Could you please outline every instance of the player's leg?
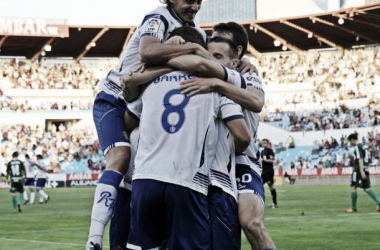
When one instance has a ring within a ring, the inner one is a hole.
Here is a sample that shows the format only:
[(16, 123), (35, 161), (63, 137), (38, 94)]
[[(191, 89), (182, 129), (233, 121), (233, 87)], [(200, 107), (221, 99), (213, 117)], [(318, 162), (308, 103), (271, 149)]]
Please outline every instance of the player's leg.
[(208, 194), (208, 200), (209, 212), (211, 231), (211, 245), (213, 250), (223, 249), (240, 250), (241, 244), (241, 228), (239, 223), (238, 214), (238, 205), (236, 199), (219, 188), (214, 186), (210, 186)]
[(46, 178), (38, 178), (37, 181), (37, 190), (39, 194), (39, 202), (40, 204), (45, 203), (51, 198), (43, 191), (43, 189), (44, 185), (45, 187), (46, 182)]
[(366, 172), (366, 180), (362, 179), (362, 185), (363, 189), (374, 201), (377, 205), (376, 211), (379, 212), (380, 210), (380, 200), (376, 193), (371, 187), (369, 174), (370, 173)]
[(127, 171), (130, 157), (130, 144), (124, 136), (125, 127), (124, 124), (124, 115), (126, 106), (124, 102), (111, 95), (101, 92), (96, 98), (93, 109), (93, 115), (101, 148), (106, 156), (106, 168), (101, 177), (95, 190), (94, 201), (92, 209), (90, 230), (86, 248), (91, 248), (91, 242), (99, 245), (102, 249), (102, 243), (105, 227), (111, 217), (114, 203), (117, 197), (118, 189), (124, 175)]
[(265, 198), (264, 189), (261, 177), (249, 166), (237, 164), (236, 170), (237, 169), (236, 173), (238, 182), (239, 195), (238, 202), (239, 219), (241, 227), (242, 227), (253, 250), (259, 250), (263, 249), (270, 250), (276, 249), (275, 245), (264, 224), (264, 202)]
[(267, 174), (268, 178), (267, 182), (271, 193), (272, 199), (272, 204), (271, 208), (278, 208), (277, 199), (277, 194), (276, 190), (274, 186), (274, 170), (269, 170)]
[(27, 190), (26, 187), (23, 193), (24, 200), (23, 205), (25, 205), (29, 202), (28, 193), (27, 195)]
[(165, 219), (166, 208), (164, 202), (164, 195), (166, 191), (166, 183), (154, 180), (143, 179), (133, 180), (131, 204), (131, 216), (130, 233), (138, 237), (129, 237), (127, 248), (130, 249), (158, 249), (165, 237), (166, 226)]
[(17, 207), (18, 205), (18, 211), (21, 212), (22, 212), (21, 207), (22, 203), (23, 205), (24, 198), (23, 194), (25, 190), (24, 187), (23, 183), (18, 183), (18, 188), (17, 192), (19, 192), (18, 202)]
[(15, 183), (11, 183), (10, 191), (11, 195), (13, 209), (15, 213), (18, 212), (17, 205), (16, 189), (17, 190)]
[(348, 213), (354, 212), (357, 212), (357, 195), (358, 177), (359, 179), (357, 172), (355, 171), (353, 171), (351, 175), (351, 181), (350, 185), (351, 193), (351, 207), (348, 208), (344, 211)]
[(30, 191), (30, 203), (31, 205), (34, 204), (35, 197), (36, 191), (35, 193), (36, 189), (34, 183), (34, 179), (33, 181), (33, 186), (31, 186), (29, 187)]
[(109, 233), (110, 247), (111, 250), (126, 250), (127, 241), (129, 233), (130, 225), (130, 217), (131, 195), (131, 191), (123, 188), (119, 188), (118, 194), (113, 211), (113, 215), (112, 215)]
[(211, 247), (211, 235), (207, 200), (207, 196), (191, 189), (177, 185), (167, 183), (165, 193), (165, 201), (167, 248), (169, 250), (175, 250), (179, 249), (184, 250), (192, 250), (196, 249), (201, 250), (209, 250)]

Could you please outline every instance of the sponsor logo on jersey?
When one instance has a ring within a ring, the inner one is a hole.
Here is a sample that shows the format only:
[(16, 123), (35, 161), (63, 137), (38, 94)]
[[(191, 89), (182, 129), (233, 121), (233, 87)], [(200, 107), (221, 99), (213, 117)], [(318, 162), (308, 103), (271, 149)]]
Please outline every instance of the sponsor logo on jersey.
[(162, 21), (156, 18), (152, 18), (148, 20), (147, 24), (146, 29), (145, 31), (150, 32), (158, 32), (161, 22)]

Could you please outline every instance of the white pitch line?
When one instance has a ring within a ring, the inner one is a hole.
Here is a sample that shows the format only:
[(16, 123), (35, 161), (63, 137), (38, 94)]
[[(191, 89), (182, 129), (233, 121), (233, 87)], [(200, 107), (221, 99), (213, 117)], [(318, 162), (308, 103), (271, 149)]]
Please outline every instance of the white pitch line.
[(272, 217), (268, 217), (264, 216), (265, 220), (289, 220), (308, 219), (321, 219), (325, 218), (344, 217), (354, 217), (369, 216), (374, 217), (379, 216), (380, 219), (380, 213), (376, 213), (370, 212), (372, 213), (362, 213), (348, 214), (328, 215), (304, 215), (292, 216)]
[[(1, 241), (21, 242), (33, 243), (38, 244), (54, 245), (69, 246), (83, 246), (84, 248), (84, 244), (71, 243), (63, 242), (54, 242), (48, 241), (30, 240), (14, 239), (6, 238), (0, 238)], [(109, 246), (103, 246), (103, 249), (109, 249)]]
[(22, 231), (21, 232), (9, 233), (9, 235), (16, 234), (16, 235), (19, 234), (27, 234), (40, 233), (47, 232), (60, 231), (75, 230), (79, 230), (77, 229), (81, 230), (88, 229), (86, 228), (55, 228), (57, 229), (44, 230)]

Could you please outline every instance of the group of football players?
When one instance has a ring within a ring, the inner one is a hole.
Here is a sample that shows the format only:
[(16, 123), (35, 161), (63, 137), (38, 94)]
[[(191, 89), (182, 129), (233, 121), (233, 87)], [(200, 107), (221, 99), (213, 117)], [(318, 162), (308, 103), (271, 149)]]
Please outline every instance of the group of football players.
[(264, 190), (261, 175), (261, 161), (256, 139), (260, 112), (264, 104), (264, 92), (254, 67), (243, 57), (248, 45), (248, 38), (243, 27), (233, 22), (216, 24), (210, 39), (193, 21), (201, 6), (202, 0), (162, 0), (164, 4), (146, 15), (132, 36), (123, 54), (119, 69), (110, 71), (100, 85), (100, 91), (95, 100), (93, 113), (100, 144), (106, 156), (107, 167), (103, 173), (96, 188), (91, 218), (91, 225), (86, 249), (101, 249), (106, 224), (111, 220), (110, 235), (110, 249), (117, 249), (229, 249), (240, 249), (242, 228), (253, 249), (277, 249), (264, 225)]

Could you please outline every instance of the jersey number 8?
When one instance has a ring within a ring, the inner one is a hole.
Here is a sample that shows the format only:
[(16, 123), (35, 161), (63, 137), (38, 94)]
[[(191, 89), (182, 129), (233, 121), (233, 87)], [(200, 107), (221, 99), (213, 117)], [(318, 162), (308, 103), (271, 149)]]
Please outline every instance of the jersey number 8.
[[(164, 96), (164, 103), (165, 109), (162, 115), (161, 120), (162, 125), (164, 129), (167, 133), (173, 134), (179, 131), (181, 127), (182, 127), (185, 120), (185, 113), (184, 109), (188, 103), (190, 98), (185, 95), (183, 95), (184, 97), (183, 101), (177, 105), (172, 105), (170, 102), (170, 98), (174, 95), (182, 95), (178, 89), (174, 89), (170, 91)], [(170, 124), (168, 119), (171, 113), (177, 113), (179, 117), (179, 118), (176, 124)]]

